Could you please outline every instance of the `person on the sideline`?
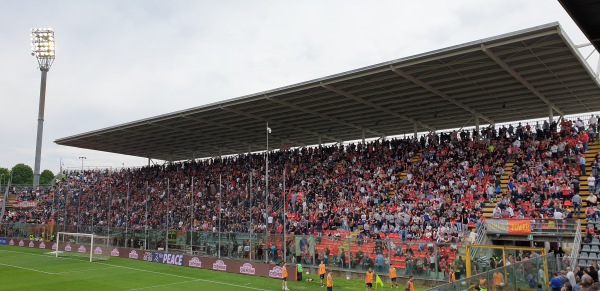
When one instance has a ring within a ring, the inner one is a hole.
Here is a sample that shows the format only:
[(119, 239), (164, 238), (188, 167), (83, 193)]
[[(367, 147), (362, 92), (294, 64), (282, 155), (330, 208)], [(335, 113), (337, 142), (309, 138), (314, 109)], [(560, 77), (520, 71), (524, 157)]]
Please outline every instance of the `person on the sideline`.
[(409, 279), (406, 284), (406, 291), (415, 291), (414, 284), (414, 276), (411, 275), (409, 278)]
[(327, 278), (326, 283), (327, 291), (332, 291), (334, 286), (332, 276), (332, 272), (330, 269), (327, 275)]
[(282, 290), (289, 290), (287, 284), (288, 273), (285, 262), (283, 263), (282, 264)]
[(324, 282), (326, 270), (325, 269), (325, 263), (324, 265), (323, 260), (320, 261), (319, 270), (319, 274), (321, 287), (324, 287)]
[(398, 287), (397, 278), (397, 274), (396, 269), (393, 265), (390, 265), (389, 274), (391, 282), (391, 286), (393, 289), (394, 283), (397, 289)]
[(368, 270), (366, 273), (365, 283), (366, 285), (366, 291), (371, 291), (374, 281), (374, 275), (373, 271), (371, 267), (370, 266)]

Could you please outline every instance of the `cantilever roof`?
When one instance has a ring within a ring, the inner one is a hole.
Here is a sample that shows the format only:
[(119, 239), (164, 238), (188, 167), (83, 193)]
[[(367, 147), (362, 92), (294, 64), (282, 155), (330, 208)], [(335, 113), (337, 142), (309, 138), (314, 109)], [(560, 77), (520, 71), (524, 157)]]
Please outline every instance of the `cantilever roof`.
[(598, 51), (600, 51), (600, 0), (558, 0), (585, 35), (591, 42)]
[(476, 115), (481, 124), (497, 123), (535, 118), (547, 117), (551, 107), (555, 115), (600, 111), (600, 84), (587, 64), (557, 22), (528, 29), (370, 66), (285, 87), (136, 121), (58, 139), (56, 144), (170, 161), (239, 153), (265, 149), (266, 131), (264, 123), (268, 122), (273, 131), (269, 136), (269, 147), (276, 148), (282, 145), (298, 146), (355, 139), (396, 135), (414, 132), (415, 125), (419, 131), (440, 130), (475, 125)]

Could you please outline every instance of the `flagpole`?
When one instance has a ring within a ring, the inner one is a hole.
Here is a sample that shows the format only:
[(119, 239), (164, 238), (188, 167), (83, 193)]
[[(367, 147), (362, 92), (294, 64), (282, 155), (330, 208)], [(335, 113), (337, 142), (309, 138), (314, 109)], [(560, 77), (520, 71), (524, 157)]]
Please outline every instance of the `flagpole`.
[(168, 244), (169, 222), (169, 209), (170, 191), (170, 179), (167, 179), (167, 205), (166, 214), (167, 214), (166, 221), (166, 235), (165, 252), (168, 253)]
[(109, 201), (108, 218), (108, 229), (107, 229), (109, 240), (111, 235), (110, 230), (111, 216), (112, 200), (112, 185), (110, 182), (109, 187)]
[(148, 200), (148, 189), (149, 191), (148, 181), (146, 181), (145, 202), (145, 222), (144, 241), (144, 249), (147, 250), (148, 238), (147, 239), (148, 223)]
[(287, 202), (286, 197), (286, 168), (284, 164), (283, 177), (283, 227), (283, 261), (285, 264), (287, 258), (286, 253), (286, 243), (287, 245), (286, 236), (286, 206)]
[(252, 201), (252, 184), (253, 174), (252, 176), (253, 170), (251, 170), (250, 173), (250, 185), (249, 192), (250, 200), (249, 205), (250, 225), (249, 230), (250, 234), (249, 247), (250, 250), (249, 255), (249, 259), (251, 262), (252, 258), (252, 237), (253, 233), (252, 214), (252, 206), (253, 208)]
[(191, 251), (190, 249), (192, 256), (193, 254), (193, 245), (194, 217), (194, 178), (192, 175), (191, 182), (192, 182), (191, 189), (191, 224), (190, 228), (191, 228), (190, 232), (191, 234), (190, 239)]
[(222, 178), (220, 173), (219, 178), (219, 212), (218, 210), (219, 216), (219, 222), (218, 220), (219, 227), (217, 232), (218, 236), (218, 258), (222, 257), (221, 256), (221, 220), (222, 212), (221, 214), (222, 207), (221, 203), (222, 199)]
[(129, 193), (130, 189), (129, 186), (129, 182), (127, 185), (127, 189), (126, 206), (126, 212), (127, 218), (125, 221), (125, 228), (126, 226), (125, 233), (125, 246), (127, 249), (128, 241), (128, 229), (129, 211)]
[(266, 213), (265, 217), (266, 223), (265, 246), (265, 263), (268, 263), (269, 251), (268, 245), (269, 229), (268, 220), (269, 216), (268, 205), (269, 191), (268, 180), (269, 182), (268, 176), (269, 172), (268, 171), (268, 166), (269, 144), (269, 137), (270, 129), (267, 122), (266, 124), (267, 126), (266, 144), (265, 161), (265, 213)]

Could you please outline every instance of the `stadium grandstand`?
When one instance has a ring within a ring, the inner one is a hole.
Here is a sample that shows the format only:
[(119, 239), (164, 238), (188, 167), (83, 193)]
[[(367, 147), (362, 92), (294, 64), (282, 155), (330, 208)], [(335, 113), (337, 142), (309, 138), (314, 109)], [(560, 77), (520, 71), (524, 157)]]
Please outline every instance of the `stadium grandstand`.
[[(390, 266), (397, 267), (400, 277), (413, 275), (423, 279), (444, 281), (522, 261), (537, 255), (533, 252), (514, 252), (499, 260), (492, 251), (465, 252), (467, 244), (504, 244), (551, 249), (560, 255), (560, 262), (573, 268), (597, 263), (600, 216), (596, 197), (600, 189), (600, 148), (598, 130), (600, 106), (600, 81), (558, 23), (553, 23), (379, 64), (286, 87), (58, 139), (56, 144), (148, 158), (148, 167), (109, 170), (64, 171), (54, 186), (43, 188), (11, 187), (0, 236), (50, 240), (56, 231), (92, 233), (113, 238), (114, 246), (168, 251), (239, 260), (299, 263), (314, 267), (322, 261), (342, 272), (362, 274), (369, 268), (386, 275)], [(550, 279), (534, 270), (537, 283)], [(466, 257), (474, 259), (473, 270), (467, 270)]]

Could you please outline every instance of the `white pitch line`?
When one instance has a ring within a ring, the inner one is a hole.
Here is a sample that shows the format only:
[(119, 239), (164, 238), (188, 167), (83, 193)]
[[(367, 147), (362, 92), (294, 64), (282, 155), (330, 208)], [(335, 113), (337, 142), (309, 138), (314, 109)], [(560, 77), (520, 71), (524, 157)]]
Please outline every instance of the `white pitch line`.
[(138, 290), (142, 290), (149, 289), (158, 288), (162, 287), (175, 285), (188, 283), (200, 281), (197, 279), (194, 280), (185, 281), (181, 282), (178, 282), (166, 284), (157, 285), (145, 287), (138, 288), (132, 289), (127, 290), (129, 291)]
[(112, 269), (117, 268), (116, 266), (114, 267), (96, 268), (88, 269), (84, 269), (72, 271), (61, 272), (53, 273), (58, 275), (67, 274), (81, 272), (92, 271), (99, 270)]
[(37, 272), (46, 274), (51, 275), (55, 275), (55, 273), (52, 273), (39, 270), (23, 267), (12, 265), (0, 263), (0, 265), (5, 266), (21, 269)]
[(109, 263), (98, 263), (101, 264), (108, 265), (131, 270), (156, 274), (175, 277), (179, 278), (188, 279), (196, 281), (200, 281), (230, 286), (263, 291), (270, 291), (267, 289), (263, 289), (252, 287), (241, 285), (222, 282), (204, 279), (200, 279), (191, 277), (177, 275), (173, 274), (165, 273), (154, 271), (147, 270), (128, 267), (108, 264)]
[[(183, 276), (172, 274), (153, 271), (147, 270), (128, 267), (109, 264), (107, 263), (96, 262), (96, 264), (99, 264), (111, 266), (118, 268), (122, 268), (127, 269), (143, 272), (145, 272), (163, 275), (192, 280), (224, 285), (249, 289), (263, 291), (271, 291), (267, 289), (263, 289), (252, 287), (247, 286), (228, 283), (210, 280)], [(34, 254), (16, 251), (0, 250), (0, 252), (5, 252), (16, 253), (34, 256), (50, 257), (51, 256), (39, 254)], [(57, 257), (60, 259), (71, 259), (64, 257)], [(48, 273), (51, 274), (53, 273)]]

